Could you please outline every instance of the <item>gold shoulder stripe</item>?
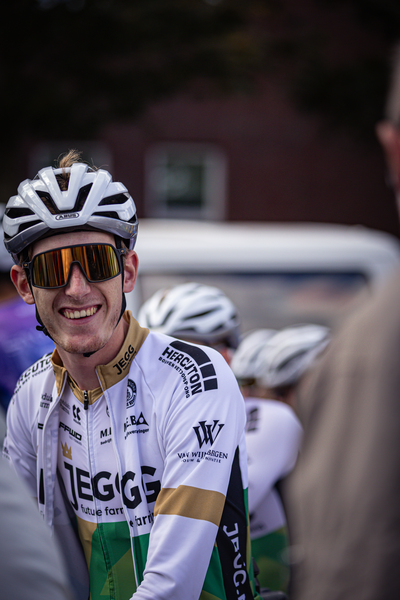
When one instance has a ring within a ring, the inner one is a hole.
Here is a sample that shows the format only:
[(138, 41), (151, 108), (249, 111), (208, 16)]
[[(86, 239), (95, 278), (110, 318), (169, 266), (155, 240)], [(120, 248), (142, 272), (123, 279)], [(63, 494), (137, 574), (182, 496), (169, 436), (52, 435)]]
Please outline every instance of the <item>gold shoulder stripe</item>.
[(53, 369), (55, 375), (57, 391), (58, 395), (60, 395), (63, 385), (64, 379), (67, 373), (67, 371), (63, 364), (61, 359), (58, 353), (57, 349), (55, 349), (52, 354), (51, 361)]
[(161, 490), (156, 502), (154, 515), (160, 514), (167, 515), (177, 515), (189, 518), (208, 521), (218, 526), (219, 525), (225, 502), (225, 496), (219, 492), (201, 489), (194, 487), (181, 485), (177, 488), (165, 488)]

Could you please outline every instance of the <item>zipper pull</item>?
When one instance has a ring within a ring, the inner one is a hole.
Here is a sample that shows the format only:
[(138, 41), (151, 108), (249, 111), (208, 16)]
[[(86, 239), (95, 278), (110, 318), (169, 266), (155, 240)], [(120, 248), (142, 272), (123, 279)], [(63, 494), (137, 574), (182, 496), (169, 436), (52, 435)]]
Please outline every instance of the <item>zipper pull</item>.
[(88, 393), (85, 389), (84, 394), (84, 410), (88, 410), (89, 400)]

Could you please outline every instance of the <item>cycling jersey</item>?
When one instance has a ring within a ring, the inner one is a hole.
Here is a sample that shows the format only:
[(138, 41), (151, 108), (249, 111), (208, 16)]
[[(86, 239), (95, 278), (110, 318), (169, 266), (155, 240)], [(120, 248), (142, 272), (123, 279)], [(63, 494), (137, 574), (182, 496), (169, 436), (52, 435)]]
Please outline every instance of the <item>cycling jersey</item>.
[[(96, 368), (100, 387), (88, 393), (79, 390), (64, 368), (56, 351), (34, 364), (19, 380), (7, 416), (7, 435), (3, 449), (37, 498), (40, 511), (61, 540), (75, 589), (79, 597), (87, 599), (89, 580), (92, 600), (123, 599), (133, 594), (134, 600), (166, 599), (246, 599), (255, 597), (247, 514), (247, 471), (244, 430), (245, 416), (244, 404), (234, 376), (219, 353), (209, 348), (193, 345), (141, 328), (128, 312), (124, 317), (130, 324), (124, 344), (116, 358), (108, 364)], [(130, 587), (126, 581), (126, 573), (135, 573)]]
[(250, 530), (253, 555), (260, 571), (258, 577), (261, 587), (286, 591), (289, 578), (288, 545), (288, 536), (285, 512), (279, 495), (274, 487), (277, 482), (288, 474), (293, 468), (297, 458), (302, 432), (301, 426), (293, 410), (287, 405), (279, 401), (254, 398), (246, 398), (245, 402), (247, 417), (246, 436), (248, 463)]

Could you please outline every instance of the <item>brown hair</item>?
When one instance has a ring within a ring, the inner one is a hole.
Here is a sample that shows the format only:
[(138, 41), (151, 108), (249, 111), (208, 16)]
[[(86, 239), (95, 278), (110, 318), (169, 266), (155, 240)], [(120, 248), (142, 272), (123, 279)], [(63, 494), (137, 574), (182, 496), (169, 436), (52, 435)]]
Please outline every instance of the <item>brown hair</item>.
[[(61, 191), (66, 191), (68, 188), (68, 184), (70, 175), (64, 170), (70, 167), (75, 163), (79, 163), (86, 162), (81, 159), (82, 152), (75, 149), (71, 149), (64, 154), (60, 155), (57, 162), (56, 168), (63, 170), (63, 172), (56, 176), (58, 182), (60, 187)], [(92, 165), (89, 169), (96, 170), (98, 169)]]

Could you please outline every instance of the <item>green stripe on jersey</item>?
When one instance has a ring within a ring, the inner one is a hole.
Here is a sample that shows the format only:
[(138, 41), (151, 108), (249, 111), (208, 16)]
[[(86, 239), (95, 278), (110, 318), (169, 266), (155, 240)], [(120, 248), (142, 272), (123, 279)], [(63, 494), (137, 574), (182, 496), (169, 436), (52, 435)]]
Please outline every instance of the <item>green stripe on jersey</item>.
[(125, 521), (111, 523), (100, 523), (94, 532), (92, 538), (92, 545), (89, 569), (90, 587), (90, 600), (129, 600), (136, 590), (136, 586), (131, 549), (129, 527)]

